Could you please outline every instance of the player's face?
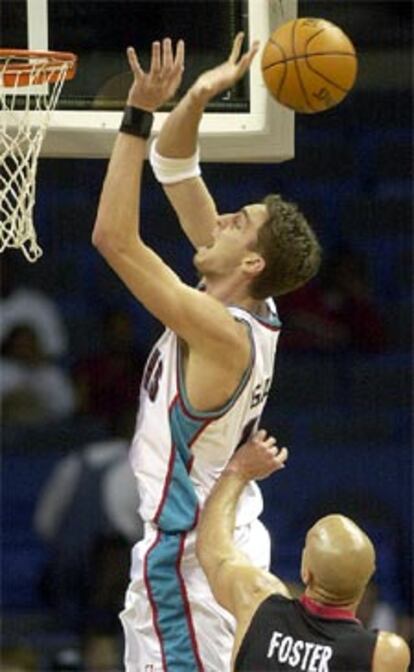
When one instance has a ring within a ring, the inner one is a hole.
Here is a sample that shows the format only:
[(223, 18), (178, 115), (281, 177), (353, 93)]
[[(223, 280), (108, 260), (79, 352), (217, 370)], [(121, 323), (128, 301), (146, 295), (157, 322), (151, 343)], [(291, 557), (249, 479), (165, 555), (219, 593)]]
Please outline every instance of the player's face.
[(227, 275), (238, 267), (248, 252), (257, 241), (258, 230), (268, 220), (268, 212), (265, 204), (252, 204), (246, 206), (237, 212), (218, 216), (216, 226), (213, 232), (213, 241), (211, 245), (199, 248), (194, 258), (194, 263), (198, 271), (203, 275), (213, 274), (218, 275)]

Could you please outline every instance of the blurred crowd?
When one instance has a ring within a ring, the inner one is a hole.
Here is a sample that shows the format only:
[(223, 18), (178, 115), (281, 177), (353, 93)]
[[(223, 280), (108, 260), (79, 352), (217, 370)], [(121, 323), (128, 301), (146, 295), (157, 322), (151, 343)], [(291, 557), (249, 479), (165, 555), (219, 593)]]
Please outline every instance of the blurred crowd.
[[(52, 651), (47, 662), (49, 670), (121, 670), (120, 629), (117, 618), (127, 584), (130, 548), (142, 535), (142, 524), (137, 513), (138, 495), (128, 461), (128, 445), (133, 432), (144, 360), (129, 312), (118, 308), (101, 316), (99, 345), (79, 354), (72, 349), (70, 331), (55, 301), (47, 293), (19, 284), (6, 260), (2, 269), (1, 302), (1, 370), (0, 389), (3, 423), (5, 427), (42, 425), (70, 418), (94, 418), (106, 429), (104, 438), (81, 445), (62, 455), (40, 492), (33, 518), (34, 530), (48, 551), (48, 561), (38, 582), (39, 595), (55, 626), (73, 634), (75, 644)], [(377, 353), (393, 351), (392, 332), (372, 295), (365, 259), (349, 248), (341, 247), (327, 254), (320, 275), (306, 287), (280, 299), (278, 305), (284, 327), (283, 349), (293, 353)], [(360, 618), (366, 624), (396, 631), (409, 638), (410, 620), (381, 598), (378, 585), (372, 583), (360, 608)], [(3, 651), (3, 669), (12, 672), (39, 669), (39, 651), (9, 647)]]

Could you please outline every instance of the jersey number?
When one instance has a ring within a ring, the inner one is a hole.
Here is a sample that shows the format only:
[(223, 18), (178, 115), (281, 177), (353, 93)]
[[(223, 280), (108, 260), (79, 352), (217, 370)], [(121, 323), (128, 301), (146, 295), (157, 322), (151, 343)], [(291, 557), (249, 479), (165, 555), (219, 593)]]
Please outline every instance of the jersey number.
[(145, 370), (143, 384), (144, 389), (146, 390), (151, 401), (154, 402), (158, 393), (160, 380), (163, 372), (163, 364), (160, 351), (158, 348), (152, 353)]

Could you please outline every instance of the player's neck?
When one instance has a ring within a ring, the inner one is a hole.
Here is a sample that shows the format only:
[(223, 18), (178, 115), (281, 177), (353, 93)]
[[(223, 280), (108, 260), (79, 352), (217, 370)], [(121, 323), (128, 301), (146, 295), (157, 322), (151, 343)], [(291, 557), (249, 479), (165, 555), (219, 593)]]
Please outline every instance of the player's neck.
[(321, 593), (317, 590), (312, 589), (307, 587), (304, 593), (304, 597), (314, 603), (323, 606), (340, 609), (355, 615), (358, 605), (358, 601), (349, 602), (345, 602), (338, 597), (329, 594)]
[(207, 293), (214, 297), (222, 303), (226, 305), (236, 305), (254, 313), (259, 313), (262, 307), (263, 301), (252, 298), (248, 292), (248, 285), (241, 283), (233, 278), (204, 278), (203, 281)]

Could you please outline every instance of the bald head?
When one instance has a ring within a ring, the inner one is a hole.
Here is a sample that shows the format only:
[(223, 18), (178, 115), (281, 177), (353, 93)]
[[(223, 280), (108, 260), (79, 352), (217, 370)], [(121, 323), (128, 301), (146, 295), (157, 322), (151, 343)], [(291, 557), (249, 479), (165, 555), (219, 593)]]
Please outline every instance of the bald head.
[(327, 603), (341, 605), (349, 605), (359, 601), (366, 586), (375, 569), (375, 551), (372, 543), (366, 534), (350, 519), (338, 514), (333, 514), (320, 519), (307, 533), (305, 546), (302, 559), (302, 576), (310, 595)]

